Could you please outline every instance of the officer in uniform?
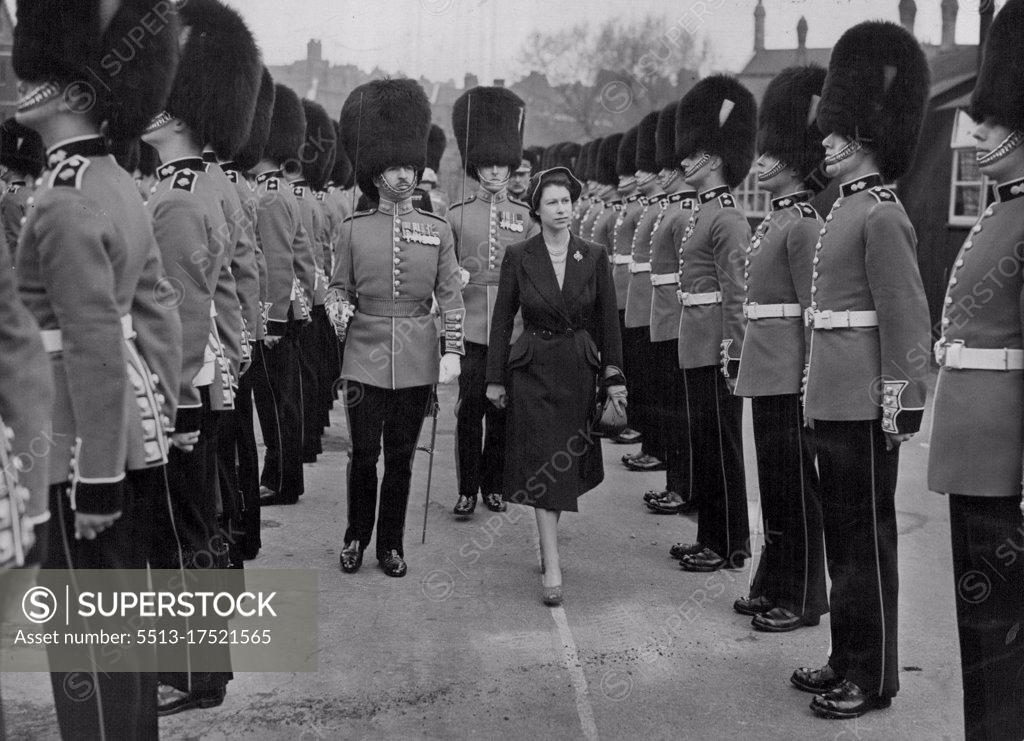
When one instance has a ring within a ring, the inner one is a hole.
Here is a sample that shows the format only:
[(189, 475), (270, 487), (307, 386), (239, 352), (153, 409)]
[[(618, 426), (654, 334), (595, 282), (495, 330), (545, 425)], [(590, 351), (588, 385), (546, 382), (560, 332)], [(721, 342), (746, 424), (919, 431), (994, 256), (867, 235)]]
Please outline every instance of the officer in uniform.
[(431, 211), (442, 217), (446, 215), (449, 205), (447, 197), (443, 191), (439, 189), (438, 176), (442, 160), (447, 143), (447, 138), (442, 128), (436, 124), (431, 124), (427, 145), (427, 165), (422, 178), (420, 187), (427, 191), (431, 204)]
[(518, 200), (522, 201), (526, 193), (532, 173), (539, 170), (539, 155), (535, 147), (523, 149), (522, 158), (520, 164), (511, 175), (508, 186), (508, 192), (510, 196)]
[[(56, 397), (51, 416), (54, 445), (37, 465), (48, 470), (50, 508), (46, 569), (109, 569), (107, 583), (111, 589), (129, 591), (139, 587), (127, 569), (146, 569), (145, 552), (136, 545), (152, 525), (145, 506), (166, 499), (162, 484), (167, 453), (166, 430), (174, 410), (180, 355), (181, 329), (177, 312), (157, 303), (163, 271), (149, 218), (131, 176), (110, 157), (101, 129), (114, 140), (133, 139), (163, 107), (177, 53), (178, 24), (173, 10), (156, 0), (122, 4), (112, 10), (99, 2), (61, 3), (22, 0), (18, 3), (12, 67), (27, 89), (17, 106), (17, 121), (37, 131), (47, 149), (47, 169), (23, 227), (17, 254), (17, 274), (21, 299), (42, 330), (43, 345), (50, 354)], [(50, 673), (58, 721), (63, 738), (157, 738), (156, 675), (131, 670), (142, 657), (136, 651), (124, 655), (124, 672), (98, 672), (93, 655), (85, 651), (79, 673), (94, 689), (83, 703), (66, 692), (67, 673)], [(144, 18), (157, 19), (117, 72), (101, 63), (119, 47), (130, 29), (141, 27)], [(83, 79), (95, 79), (93, 104), (86, 114), (70, 103)], [(69, 630), (85, 630), (74, 618)]]
[(692, 456), (692, 486), (699, 492), (697, 543), (673, 549), (684, 570), (702, 572), (741, 567), (749, 555), (749, 535), (742, 441), (742, 399), (732, 395), (743, 338), (743, 257), (751, 236), (747, 220), (729, 192), (745, 179), (753, 161), (756, 131), (756, 105), (750, 92), (734, 78), (718, 74), (699, 81), (679, 103), (675, 119), (677, 153), (683, 165), (685, 181), (699, 193), (679, 244), (679, 300), (682, 306), (678, 336), (679, 364), (684, 373)]
[[(579, 169), (574, 169), (570, 164), (569, 167), (577, 178), (584, 186), (581, 196), (574, 205), (572, 214), (570, 230), (574, 233), (579, 233), (582, 221), (589, 212), (592, 205), (593, 181), (589, 176), (589, 154), (595, 140), (590, 140), (581, 145), (579, 159)], [(564, 145), (558, 145), (560, 153)]]
[(619, 132), (603, 138), (599, 147), (596, 164), (595, 179), (600, 187), (597, 193), (602, 202), (602, 210), (595, 220), (589, 234), (581, 234), (582, 237), (604, 247), (608, 253), (609, 260), (613, 260), (613, 237), (614, 225), (623, 206), (623, 202), (618, 196), (617, 190), (618, 178), (616, 167), (618, 151), (623, 135)]
[(268, 333), (264, 341), (264, 356), (269, 384), (256, 384), (255, 401), (266, 446), (260, 493), (261, 505), (294, 504), (305, 490), (302, 463), (303, 423), (301, 397), (301, 376), (298, 345), (301, 328), (309, 321), (312, 295), (298, 277), (307, 269), (307, 258), (311, 259), (310, 237), (303, 224), (297, 200), (284, 178), (283, 164), (294, 157), (304, 142), (306, 125), (304, 111), (296, 93), (277, 83), (269, 136), (260, 160), (254, 169), (258, 202), (257, 221), (257, 238), (267, 263), (267, 292), (263, 309)]
[(754, 629), (770, 632), (785, 632), (807, 625), (816, 625), (827, 608), (821, 511), (810, 431), (804, 428), (800, 400), (800, 387), (807, 349), (802, 318), (811, 301), (812, 263), (819, 230), (824, 223), (809, 202), (811, 179), (817, 175), (824, 153), (815, 119), (826, 70), (811, 66), (784, 69), (767, 87), (759, 113), (758, 183), (772, 195), (771, 209), (754, 232), (744, 265), (746, 328), (735, 394), (751, 398), (765, 543), (750, 593), (733, 604), (737, 612), (751, 616)]
[(840, 195), (821, 227), (813, 261), (810, 316), (813, 326), (804, 395), (804, 417), (814, 429), (831, 591), (831, 653), (827, 664), (819, 669), (796, 669), (791, 679), (798, 688), (817, 694), (810, 706), (820, 717), (850, 718), (889, 704), (899, 688), (897, 649), (897, 527), (894, 502), (900, 446), (920, 428), (925, 400), (930, 316), (917, 264), (915, 231), (894, 192), (882, 185), (897, 180), (911, 164), (928, 95), (930, 70), (916, 39), (901, 26), (884, 22), (866, 22), (847, 30), (833, 50), (819, 108), (818, 127), (826, 134), (826, 173), (841, 182)]
[(589, 143), (585, 151), (585, 156), (583, 168), (589, 195), (589, 205), (581, 217), (576, 233), (585, 237), (592, 232), (595, 223), (604, 209), (604, 202), (601, 196), (607, 193), (606, 188), (597, 181), (597, 167), (600, 148), (603, 139), (599, 138)]
[[(473, 514), (479, 492), (489, 510), (502, 513), (507, 507), (500, 494), (505, 454), (505, 413), (486, 400), (485, 370), (492, 315), (502, 260), (508, 245), (532, 237), (538, 229), (526, 205), (509, 197), (506, 190), (511, 172), (522, 159), (522, 128), (525, 116), (525, 103), (511, 91), (500, 87), (477, 87), (463, 93), (453, 105), (453, 130), (461, 135), (456, 138), (466, 175), (479, 183), (475, 193), (450, 209), (447, 219), (453, 234), (463, 282), (462, 296), (465, 306), (465, 355), (461, 368), (457, 414), (457, 455), (459, 496), (453, 512), (462, 518)], [(486, 416), (486, 435), (483, 423)]]
[(35, 189), (35, 182), (43, 170), (45, 155), (43, 144), (37, 133), (19, 123), (12, 117), (0, 124), (0, 164), (4, 169), (3, 178), (8, 186), (0, 197), (0, 217), (8, 248), (14, 250), (17, 246), (21, 228), (27, 215), (28, 201)]
[(928, 469), (928, 488), (949, 495), (951, 535), (962, 673), (965, 737), (970, 740), (1024, 738), (1024, 638), (1018, 629), (1024, 610), (1024, 565), (1019, 552), (1024, 523), (1021, 512), (1022, 451), (1024, 447), (1024, 329), (1020, 310), (1024, 289), (1024, 75), (1020, 63), (1024, 41), (1024, 1), (1009, 0), (996, 16), (985, 40), (985, 53), (969, 110), (976, 123), (977, 161), (982, 173), (995, 184), (994, 199), (969, 233), (952, 268), (942, 312), (941, 335), (935, 348), (939, 367)]
[[(383, 436), (384, 469), (376, 543), (377, 558), (386, 575), (400, 578), (407, 573), (402, 540), (414, 453), (433, 384), (453, 382), (458, 376), (463, 347), (463, 307), (458, 266), (451, 229), (443, 218), (415, 209), (411, 200), (419, 171), (425, 166), (426, 142), (430, 121), (430, 105), (420, 85), (411, 79), (371, 81), (353, 90), (343, 107), (341, 119), (360, 188), (378, 203), (377, 208), (356, 214), (344, 223), (328, 299), (328, 312), (338, 331), (347, 335), (342, 376), (346, 383), (345, 399), (352, 443), (348, 474), (348, 524), (340, 560), (345, 573), (358, 571), (374, 528), (377, 500), (377, 466)], [(443, 323), (443, 356), (439, 357), (439, 337), (431, 311), (432, 297), (436, 297)]]

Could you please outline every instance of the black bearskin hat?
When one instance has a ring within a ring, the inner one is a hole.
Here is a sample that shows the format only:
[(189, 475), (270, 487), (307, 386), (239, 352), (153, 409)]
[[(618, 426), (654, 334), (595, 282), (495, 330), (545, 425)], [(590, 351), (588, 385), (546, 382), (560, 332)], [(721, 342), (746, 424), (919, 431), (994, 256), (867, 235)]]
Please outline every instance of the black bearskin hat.
[(756, 130), (756, 104), (752, 94), (734, 76), (714, 75), (699, 81), (680, 101), (677, 107), (675, 125), (675, 155), (678, 162), (700, 151), (722, 158), (723, 172), (727, 184), (732, 187), (739, 185), (748, 174), (754, 159)]
[(602, 139), (598, 152), (597, 165), (595, 180), (602, 185), (617, 185), (618, 181), (616, 167), (619, 148), (623, 137), (623, 133), (614, 133)]
[(928, 98), (930, 73), (926, 58), (917, 40), (902, 26), (886, 21), (870, 21), (856, 25), (845, 32), (833, 49), (818, 111), (818, 126), (826, 134), (837, 133), (847, 138), (861, 140), (872, 151), (884, 180), (891, 181), (901, 176), (912, 164)]
[(256, 41), (238, 12), (218, 0), (189, 0), (180, 6), (181, 23), (187, 32), (175, 81), (166, 106), (166, 111), (187, 124), (200, 145), (210, 145), (221, 160), (231, 160), (247, 141), (261, 85), (263, 67)]
[(585, 174), (586, 176), (586, 181), (596, 181), (598, 168), (600, 147), (604, 137), (600, 137), (590, 142), (590, 148), (587, 154), (587, 162)]
[(634, 177), (637, 171), (636, 164), (636, 153), (637, 147), (638, 127), (634, 126), (623, 135), (618, 149), (616, 161), (616, 172), (618, 176), (627, 177)]
[(656, 133), (659, 115), (655, 110), (645, 115), (638, 125), (637, 141), (636, 170), (650, 173), (657, 173), (659, 169), (656, 151)]
[(385, 79), (368, 82), (354, 89), (345, 101), (341, 113), (341, 124), (346, 152), (353, 163), (357, 182), (369, 199), (378, 200), (378, 192), (371, 179), (393, 166), (412, 166), (420, 175), (426, 164), (426, 147), (430, 124), (431, 111), (429, 102), (420, 84), (410, 79)]
[(282, 84), (275, 84), (274, 103), (270, 129), (262, 157), (277, 164), (282, 165), (297, 158), (305, 139), (306, 121), (303, 107), (295, 92)]
[(467, 174), (475, 179), (477, 175), (477, 168), (492, 165), (507, 165), (513, 172), (520, 165), (522, 154), (522, 141), (525, 118), (525, 103), (512, 91), (502, 87), (488, 87), (478, 86), (466, 91), (454, 102), (452, 115), (453, 133)]
[(302, 103), (306, 119), (305, 141), (300, 152), (300, 160), (303, 177), (314, 191), (324, 190), (328, 182), (333, 168), (338, 147), (337, 134), (333, 121), (321, 105), (313, 101), (303, 100)]
[(97, 123), (106, 124), (106, 135), (113, 140), (126, 140), (139, 136), (155, 116), (164, 109), (175, 74), (178, 58), (179, 19), (174, 4), (165, 0), (123, 0), (113, 5), (107, 0), (18, 0), (13, 47), (13, 69), (20, 79), (34, 85), (48, 82), (56, 84), (74, 109), (88, 112)]
[(427, 156), (426, 167), (438, 173), (440, 169), (440, 165), (447, 143), (447, 138), (443, 129), (436, 124), (431, 124), (427, 142)]
[(268, 70), (264, 67), (262, 71), (262, 77), (254, 113), (247, 140), (234, 156), (234, 164), (243, 172), (247, 172), (256, 166), (261, 158), (269, 137), (274, 110), (276, 93), (274, 81)]
[(341, 128), (339, 122), (333, 122), (334, 127), (338, 144), (336, 150), (336, 154), (330, 178), (330, 182), (339, 187), (345, 187), (345, 184), (352, 178), (352, 165), (345, 152), (344, 148), (341, 144), (343, 140)]
[(675, 115), (677, 103), (673, 102), (664, 107), (658, 114), (657, 124), (655, 136), (655, 157), (658, 170), (677, 169), (679, 164), (675, 157)]
[(45, 149), (38, 133), (19, 123), (12, 117), (0, 123), (0, 164), (34, 178), (38, 178), (44, 167), (45, 155)]
[(110, 143), (110, 152), (119, 166), (129, 174), (133, 174), (138, 167), (140, 156), (140, 139), (130, 139), (128, 140), (112, 140)]
[(824, 157), (823, 135), (817, 124), (817, 107), (826, 73), (819, 65), (789, 67), (779, 73), (770, 83), (764, 94), (758, 116), (758, 150), (777, 159), (786, 166), (796, 169), (801, 179), (806, 181), (810, 174), (818, 169)]
[(1008, 0), (993, 21), (985, 41), (984, 54), (979, 75), (971, 98), (970, 115), (979, 123), (990, 116), (999, 124), (1013, 130), (1024, 131), (1024, 0)]

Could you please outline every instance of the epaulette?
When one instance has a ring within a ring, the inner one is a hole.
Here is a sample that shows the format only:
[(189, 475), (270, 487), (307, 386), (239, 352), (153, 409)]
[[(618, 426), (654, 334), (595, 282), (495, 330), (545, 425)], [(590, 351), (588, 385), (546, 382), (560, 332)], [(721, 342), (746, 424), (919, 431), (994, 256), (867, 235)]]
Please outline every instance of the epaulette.
[(305, 186), (293, 186), (292, 192), (297, 198), (302, 199), (305, 197)]
[(194, 193), (194, 189), (198, 178), (198, 173), (190, 170), (181, 170), (173, 175), (171, 188), (175, 190), (182, 190), (190, 193)]
[(377, 212), (377, 208), (372, 208), (359, 211), (357, 211), (350, 216), (345, 218), (342, 223), (348, 222), (360, 217), (368, 216), (373, 214)]
[(61, 163), (55, 170), (50, 179), (50, 187), (63, 186), (72, 187), (76, 189), (81, 189), (85, 172), (90, 164), (89, 160), (79, 155), (74, 155)]
[(239, 173), (234, 170), (229, 170), (225, 172), (225, 173), (228, 178), (232, 183), (237, 184), (239, 180)]
[(454, 209), (468, 204), (473, 202), (477, 199), (477, 195), (472, 195), (460, 202), (452, 205), (449, 207), (449, 211)]
[(877, 186), (870, 189), (871, 195), (880, 203), (886, 202), (899, 203), (896, 193), (890, 189), (884, 186)]
[(424, 210), (417, 207), (413, 207), (415, 211), (421, 214), (435, 219), (443, 223), (447, 224), (447, 220), (440, 216), (429, 211)]
[(736, 207), (736, 203), (734, 197), (729, 193), (724, 193), (717, 197), (720, 205), (725, 208), (732, 208)]
[(806, 202), (801, 202), (794, 205), (802, 216), (806, 218), (817, 219), (819, 218), (819, 214), (813, 206)]
[(512, 196), (508, 196), (508, 201), (523, 208), (529, 209), (529, 205), (523, 201), (516, 198)]
[(16, 193), (20, 190), (22, 186), (18, 184), (12, 184), (8, 187), (7, 192), (10, 193)]

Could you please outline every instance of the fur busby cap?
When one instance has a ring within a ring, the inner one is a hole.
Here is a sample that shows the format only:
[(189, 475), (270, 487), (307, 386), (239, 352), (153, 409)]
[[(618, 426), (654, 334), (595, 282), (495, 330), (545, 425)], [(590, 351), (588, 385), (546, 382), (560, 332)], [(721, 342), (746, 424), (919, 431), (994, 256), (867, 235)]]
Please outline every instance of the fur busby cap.
[(432, 169), (435, 173), (439, 172), (441, 160), (445, 151), (447, 143), (447, 138), (443, 129), (436, 124), (431, 124), (427, 142), (427, 154), (426, 167)]
[(657, 125), (655, 135), (655, 157), (658, 170), (674, 169), (679, 167), (679, 163), (675, 157), (675, 114), (678, 103), (674, 102), (669, 104), (658, 113)]
[(529, 161), (533, 172), (537, 172), (540, 170), (545, 148), (539, 145), (536, 145), (525, 148), (523, 151), (523, 159), (528, 160)]
[(587, 155), (587, 168), (585, 173), (587, 181), (596, 181), (599, 161), (600, 147), (603, 141), (603, 136), (591, 141), (591, 145)]
[(247, 141), (262, 81), (263, 66), (255, 39), (238, 12), (218, 0), (188, 0), (179, 10), (185, 38), (181, 51), (181, 58), (171, 94), (166, 107), (167, 112), (186, 123), (200, 145), (210, 145), (221, 160), (232, 160)]
[(734, 188), (746, 178), (754, 159), (756, 130), (756, 104), (751, 92), (732, 76), (714, 75), (699, 81), (679, 102), (675, 116), (675, 153), (677, 162), (700, 151), (722, 158), (723, 172), (727, 184)]
[(635, 176), (637, 170), (636, 165), (636, 155), (638, 132), (638, 127), (634, 126), (623, 135), (618, 149), (616, 161), (616, 175), (623, 177), (630, 177)]
[(884, 181), (894, 181), (907, 170), (913, 160), (928, 97), (930, 73), (925, 56), (917, 40), (903, 27), (890, 22), (872, 21), (856, 25), (845, 32), (833, 49), (818, 111), (818, 126), (826, 135), (834, 132), (848, 138), (861, 140), (873, 153)]
[(824, 68), (815, 65), (790, 67), (779, 73), (770, 83), (764, 94), (758, 116), (758, 150), (775, 158), (788, 167), (795, 168), (803, 181), (821, 165), (824, 158), (823, 135), (817, 124), (817, 108), (826, 73)]
[(656, 151), (656, 133), (659, 115), (655, 110), (645, 115), (638, 125), (636, 163), (636, 170), (651, 173), (657, 173), (659, 169)]
[(618, 181), (616, 168), (619, 148), (623, 137), (623, 133), (616, 133), (608, 136), (603, 139), (598, 149), (597, 165), (595, 179), (599, 184), (614, 186)]
[(429, 102), (420, 84), (410, 79), (383, 79), (369, 82), (355, 88), (346, 100), (341, 111), (341, 125), (345, 150), (354, 165), (356, 181), (370, 200), (376, 200), (379, 194), (371, 179), (391, 167), (407, 165), (422, 173), (426, 163), (426, 147), (430, 124), (431, 111)]
[(590, 140), (581, 145), (576, 166), (574, 169), (574, 176), (584, 182), (591, 179), (590, 175), (591, 169), (591, 153), (595, 140)]
[(236, 166), (243, 172), (247, 172), (257, 165), (266, 146), (270, 133), (276, 94), (274, 81), (268, 70), (264, 67), (262, 71), (261, 82), (252, 121), (245, 144), (238, 151), (233, 158)]
[(330, 177), (330, 182), (340, 187), (344, 187), (345, 183), (352, 177), (352, 165), (346, 154), (342, 145), (343, 138), (341, 128), (339, 122), (333, 122), (336, 136), (337, 145), (335, 158)]
[(466, 172), (471, 177), (475, 179), (477, 168), (492, 165), (506, 165), (513, 171), (518, 168), (522, 158), (522, 141), (525, 118), (525, 103), (512, 91), (502, 87), (490, 87), (478, 86), (464, 92), (454, 103), (452, 115), (453, 131)]
[(98, 124), (106, 124), (106, 134), (115, 141), (136, 138), (165, 106), (175, 74), (178, 60), (179, 19), (174, 4), (163, 0), (122, 0), (113, 4), (108, 0), (18, 0), (13, 49), (13, 69), (20, 79), (33, 85), (51, 82), (61, 86), (66, 99), (77, 109), (89, 113)]
[(0, 123), (0, 165), (25, 174), (33, 178), (38, 178), (44, 167), (45, 155), (45, 149), (38, 133), (19, 123), (12, 117)]
[(283, 165), (290, 160), (297, 158), (305, 139), (306, 121), (303, 107), (296, 93), (285, 85), (275, 84), (275, 96), (270, 128), (266, 144), (264, 148), (263, 157), (279, 165)]
[(303, 177), (314, 191), (325, 189), (332, 172), (338, 147), (337, 134), (334, 123), (323, 107), (314, 101), (301, 100), (306, 119), (305, 140), (299, 155)]
[(1024, 0), (1008, 0), (995, 17), (988, 32), (980, 72), (971, 98), (970, 115), (979, 123), (990, 116), (999, 124), (1013, 130), (1024, 131)]

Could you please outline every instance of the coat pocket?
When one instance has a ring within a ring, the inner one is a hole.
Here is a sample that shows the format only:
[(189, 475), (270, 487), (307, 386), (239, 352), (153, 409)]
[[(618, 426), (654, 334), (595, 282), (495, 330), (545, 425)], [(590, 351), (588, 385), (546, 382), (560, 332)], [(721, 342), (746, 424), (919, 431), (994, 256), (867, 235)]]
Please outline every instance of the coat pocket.
[(511, 370), (515, 368), (524, 367), (529, 364), (533, 356), (533, 344), (530, 340), (530, 334), (523, 334), (512, 346), (510, 350), (507, 368)]
[(578, 334), (583, 346), (584, 357), (586, 361), (595, 371), (599, 371), (601, 367), (600, 353), (593, 339), (586, 333), (582, 332)]

